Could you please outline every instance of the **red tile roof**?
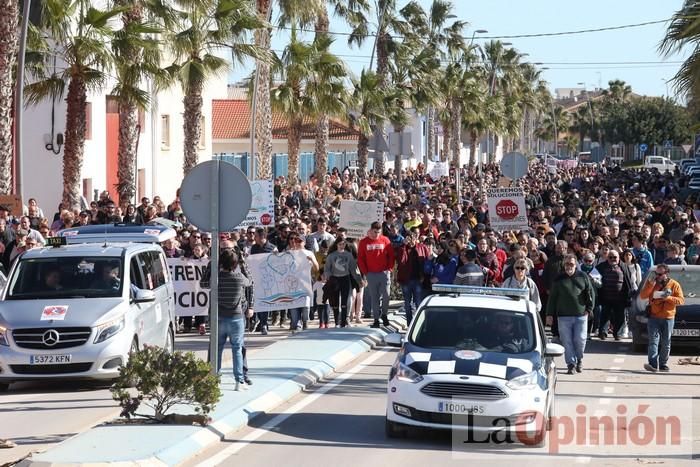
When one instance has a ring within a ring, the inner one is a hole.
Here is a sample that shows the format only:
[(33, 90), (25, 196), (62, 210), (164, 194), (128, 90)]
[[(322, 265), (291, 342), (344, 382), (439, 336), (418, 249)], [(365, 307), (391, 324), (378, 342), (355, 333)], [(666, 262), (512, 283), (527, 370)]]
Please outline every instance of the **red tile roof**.
[[(239, 139), (250, 139), (250, 107), (247, 100), (219, 99), (221, 100), (212, 100), (212, 140)], [(339, 121), (330, 119), (329, 139), (342, 140), (356, 141), (360, 133)], [(273, 139), (287, 140), (288, 123), (283, 114), (273, 111), (272, 124), (272, 133)], [(315, 133), (316, 121), (309, 117), (305, 117), (302, 130), (302, 139), (315, 139)]]

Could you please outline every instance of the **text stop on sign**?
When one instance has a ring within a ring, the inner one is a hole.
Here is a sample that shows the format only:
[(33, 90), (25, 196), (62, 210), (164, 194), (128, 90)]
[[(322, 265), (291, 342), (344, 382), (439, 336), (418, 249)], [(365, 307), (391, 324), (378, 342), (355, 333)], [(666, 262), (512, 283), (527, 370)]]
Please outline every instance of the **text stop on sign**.
[(498, 217), (508, 220), (514, 219), (519, 213), (519, 209), (517, 205), (513, 201), (509, 199), (499, 201), (496, 205), (496, 213)]

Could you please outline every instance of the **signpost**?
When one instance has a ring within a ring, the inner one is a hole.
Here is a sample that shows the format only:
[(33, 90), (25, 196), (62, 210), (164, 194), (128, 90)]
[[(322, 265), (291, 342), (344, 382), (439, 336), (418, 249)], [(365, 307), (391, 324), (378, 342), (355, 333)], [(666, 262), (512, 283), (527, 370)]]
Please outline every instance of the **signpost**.
[(183, 181), (180, 190), (180, 197), (183, 210), (189, 222), (212, 235), (212, 247), (210, 275), (210, 361), (213, 373), (217, 372), (218, 300), (219, 244), (219, 232), (233, 230), (245, 219), (251, 207), (252, 199), (251, 187), (244, 173), (232, 164), (218, 160), (211, 160), (199, 164), (190, 171)]
[(514, 187), (512, 188), (491, 188), (486, 190), (488, 202), (489, 218), (491, 226), (494, 230), (500, 231), (521, 230), (528, 229), (528, 225), (524, 194), (521, 188)]
[(528, 159), (524, 154), (516, 152), (511, 152), (504, 155), (501, 161), (500, 168), (503, 175), (513, 180), (521, 179), (528, 171)]

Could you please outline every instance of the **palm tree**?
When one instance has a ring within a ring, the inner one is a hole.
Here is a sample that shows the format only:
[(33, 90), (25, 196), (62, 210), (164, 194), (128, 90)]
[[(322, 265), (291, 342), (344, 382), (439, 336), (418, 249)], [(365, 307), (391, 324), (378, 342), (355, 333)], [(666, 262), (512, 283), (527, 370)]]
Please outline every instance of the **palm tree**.
[[(124, 12), (123, 8), (100, 9), (93, 7), (89, 0), (45, 0), (41, 21), (43, 31), (39, 32), (32, 27), (32, 38), (31, 45), (33, 56), (37, 61), (34, 65), (33, 82), (25, 87), (28, 102), (35, 105), (48, 97), (59, 99), (65, 95), (67, 104), (63, 167), (63, 189), (62, 202), (66, 208), (75, 209), (80, 207), (80, 187), (86, 129), (86, 101), (88, 91), (99, 91), (104, 87), (113, 59), (109, 44), (115, 36), (115, 30), (111, 27), (112, 20)], [(54, 54), (58, 54), (58, 60), (65, 64), (64, 68), (50, 70), (54, 62)]]
[(545, 114), (541, 124), (537, 131), (538, 137), (543, 139), (552, 140), (555, 144), (556, 149), (558, 146), (558, 141), (554, 141), (555, 135), (556, 133), (557, 137), (568, 130), (571, 125), (571, 116), (560, 106), (555, 106), (553, 111)]
[(689, 48), (690, 53), (674, 77), (675, 90), (679, 93), (695, 99), (700, 96), (700, 48), (698, 40), (700, 36), (700, 29), (697, 22), (700, 17), (700, 3), (696, 0), (686, 0), (680, 10), (674, 14), (668, 27), (666, 34), (659, 47), (660, 51), (667, 57)]
[[(272, 175), (271, 165), (272, 161), (272, 118), (270, 89), (271, 71), (271, 64), (266, 60), (256, 59), (255, 81), (255, 134), (257, 154), (251, 154), (256, 160), (256, 173), (252, 177), (256, 179), (270, 179)], [(256, 46), (265, 51), (270, 51), (271, 45), (271, 30), (267, 28), (260, 28), (254, 32), (254, 41)], [(271, 18), (272, 10), (272, 0), (255, 0), (256, 12), (259, 20), (267, 22)]]
[(19, 2), (15, 0), (3, 1), (0, 7), (0, 62), (0, 194), (10, 194), (13, 186), (12, 179), (13, 135), (13, 99), (14, 95), (13, 76), (18, 49), (18, 32)]
[(198, 147), (202, 130), (201, 123), (203, 100), (202, 95), (205, 84), (209, 78), (228, 72), (230, 62), (216, 55), (216, 51), (226, 47), (230, 49), (234, 62), (240, 62), (245, 57), (267, 60), (266, 52), (245, 42), (246, 34), (252, 31), (258, 31), (266, 24), (256, 17), (247, 0), (204, 0), (197, 2), (191, 2), (187, 0), (177, 0), (175, 9), (178, 19), (174, 24), (169, 26), (166, 36), (169, 52), (174, 58), (174, 63), (167, 68), (168, 72), (182, 87), (184, 95), (183, 101), (184, 107), (183, 123), (184, 141), (184, 154), (183, 171), (185, 175), (198, 163)]
[(299, 159), (300, 147), (304, 118), (308, 111), (308, 103), (304, 88), (304, 80), (311, 72), (311, 63), (313, 59), (313, 46), (297, 40), (295, 28), (291, 36), (291, 41), (285, 49), (282, 55), (273, 68), (274, 76), (284, 81), (272, 91), (271, 102), (273, 109), (277, 110), (287, 117), (288, 123), (288, 179), (290, 184), (296, 184), (298, 180)]
[(358, 141), (358, 166), (362, 172), (366, 172), (369, 152), (369, 139), (376, 128), (381, 126), (386, 119), (386, 91), (377, 74), (371, 71), (363, 69), (359, 78), (353, 80), (353, 89), (351, 99), (351, 107), (358, 111), (350, 115), (351, 124), (359, 130), (360, 134)]
[[(112, 45), (115, 62), (115, 70), (116, 84), (111, 93), (117, 100), (119, 107), (118, 175), (117, 191), (119, 195), (119, 205), (124, 208), (134, 198), (136, 189), (135, 165), (139, 133), (138, 110), (146, 110), (149, 104), (149, 94), (141, 88), (143, 83), (149, 80), (160, 88), (166, 87), (168, 82), (167, 75), (161, 67), (160, 45), (154, 35), (161, 32), (159, 28), (144, 22), (144, 12), (150, 7), (158, 6), (154, 3), (147, 3), (141, 0), (119, 0), (114, 4), (128, 9), (121, 14), (123, 27), (115, 35)], [(168, 13), (161, 8), (158, 12), (161, 18), (167, 18)]]
[(567, 155), (571, 156), (571, 155), (576, 149), (578, 147), (579, 141), (577, 137), (572, 135), (566, 135), (563, 140), (565, 147), (567, 151)]
[(609, 81), (608, 85), (608, 89), (603, 90), (603, 95), (610, 101), (616, 103), (620, 103), (624, 102), (628, 99), (632, 92), (631, 86), (626, 84), (625, 81), (616, 79)]

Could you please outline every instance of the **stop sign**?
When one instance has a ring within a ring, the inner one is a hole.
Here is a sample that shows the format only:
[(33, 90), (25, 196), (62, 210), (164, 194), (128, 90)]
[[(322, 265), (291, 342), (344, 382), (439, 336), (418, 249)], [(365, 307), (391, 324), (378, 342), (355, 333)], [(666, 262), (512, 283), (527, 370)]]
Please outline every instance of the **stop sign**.
[(519, 209), (515, 202), (509, 199), (505, 199), (500, 201), (496, 205), (496, 212), (497, 216), (503, 219), (510, 220), (514, 218), (519, 215)]
[(268, 213), (266, 213), (261, 216), (261, 223), (266, 226), (270, 224), (272, 221), (271, 215)]

